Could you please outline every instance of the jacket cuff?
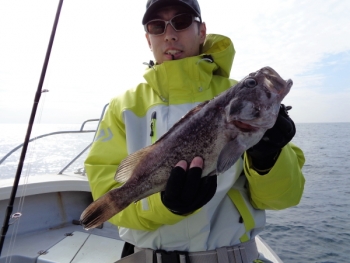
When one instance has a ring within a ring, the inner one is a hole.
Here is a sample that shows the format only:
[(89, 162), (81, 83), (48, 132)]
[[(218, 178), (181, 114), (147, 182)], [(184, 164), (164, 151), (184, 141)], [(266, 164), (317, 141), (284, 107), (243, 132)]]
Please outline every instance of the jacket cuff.
[(282, 150), (275, 164), (268, 173), (262, 176), (252, 168), (251, 160), (245, 155), (244, 170), (246, 176), (249, 183), (250, 195), (252, 205), (258, 209), (271, 209), (278, 210), (297, 205), (300, 201), (303, 192), (305, 180), (301, 170), (305, 160), (303, 153), (299, 148), (290, 143), (289, 142)]

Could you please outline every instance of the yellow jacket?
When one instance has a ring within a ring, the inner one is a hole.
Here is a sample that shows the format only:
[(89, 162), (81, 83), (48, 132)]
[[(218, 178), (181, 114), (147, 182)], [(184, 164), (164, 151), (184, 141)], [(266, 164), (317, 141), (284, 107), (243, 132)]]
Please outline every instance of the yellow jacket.
[[(301, 169), (305, 160), (302, 151), (291, 143), (284, 147), (276, 163), (269, 173), (262, 176), (252, 169), (249, 158), (245, 155), (243, 160), (238, 160), (236, 164), (218, 178), (217, 192), (211, 201), (198, 211), (190, 216), (181, 216), (171, 213), (161, 202), (159, 192), (130, 206), (109, 220), (119, 227), (120, 235), (124, 240), (141, 247), (170, 250), (202, 251), (219, 247), (234, 245), (243, 241), (242, 235), (249, 239), (259, 233), (265, 225), (265, 209), (283, 209), (298, 204), (301, 198), (305, 181)], [(147, 69), (143, 78), (147, 81), (111, 100), (109, 107), (100, 125), (95, 141), (85, 162), (85, 166), (94, 200), (120, 184), (113, 179), (120, 162), (129, 154), (151, 144), (171, 128), (181, 117), (198, 104), (213, 98), (237, 82), (229, 77), (235, 51), (231, 39), (218, 35), (208, 35), (203, 47), (203, 54), (179, 60), (165, 62)], [(229, 195), (234, 190), (242, 196), (241, 202), (251, 217), (250, 227), (238, 222), (242, 212), (232, 200), (234, 195)], [(205, 55), (211, 55), (212, 61)]]

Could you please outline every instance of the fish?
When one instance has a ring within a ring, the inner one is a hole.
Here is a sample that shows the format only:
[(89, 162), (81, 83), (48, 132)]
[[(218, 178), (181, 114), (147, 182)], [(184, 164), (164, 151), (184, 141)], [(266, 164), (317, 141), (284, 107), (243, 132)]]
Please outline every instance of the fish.
[(204, 162), (202, 177), (222, 174), (230, 168), (242, 155), (248, 149), (253, 146), (261, 140), (265, 132), (275, 124), (282, 101), (289, 92), (293, 84), (292, 79), (284, 80), (272, 67), (264, 67), (254, 72), (249, 74), (236, 84), (212, 99), (204, 102), (192, 109), (176, 123), (161, 137), (153, 144), (128, 155), (120, 164), (115, 175), (115, 180), (123, 184), (118, 188), (111, 190), (90, 204), (81, 215), (80, 222), (85, 229), (95, 228), (130, 205), (151, 195), (164, 190), (172, 169), (179, 160), (186, 160), (189, 164), (194, 157), (199, 156), (203, 158)]

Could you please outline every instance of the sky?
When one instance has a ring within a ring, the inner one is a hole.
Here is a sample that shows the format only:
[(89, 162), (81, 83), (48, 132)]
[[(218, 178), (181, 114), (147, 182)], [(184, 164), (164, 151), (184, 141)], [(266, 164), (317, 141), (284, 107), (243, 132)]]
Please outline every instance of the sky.
[[(287, 0), (248, 0), (244, 1), (230, 0), (199, 0), (202, 12), (202, 20), (206, 22), (207, 32), (229, 36), (234, 43), (236, 54), (230, 77), (239, 80), (248, 74), (264, 66), (271, 66), (285, 79), (293, 79), (294, 85), (283, 102), (293, 107), (289, 114), (296, 123), (350, 122), (350, 1), (344, 0), (299, 1)], [(141, 21), (145, 8), (146, 0), (130, 0), (126, 1), (110, 0), (65, 0), (62, 9), (43, 88), (50, 91), (42, 94), (37, 113), (36, 123), (81, 123), (88, 119), (99, 118), (103, 107), (114, 97), (144, 81), (142, 76), (146, 66), (142, 64), (153, 58), (146, 41)], [(59, 0), (0, 0), (0, 123), (27, 123), (29, 119)]]

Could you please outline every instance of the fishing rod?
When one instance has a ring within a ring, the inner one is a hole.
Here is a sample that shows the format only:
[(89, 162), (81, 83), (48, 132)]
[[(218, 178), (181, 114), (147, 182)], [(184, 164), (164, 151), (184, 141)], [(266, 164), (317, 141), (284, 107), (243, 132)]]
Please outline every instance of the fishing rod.
[(3, 225), (1, 230), (0, 243), (0, 258), (1, 254), (7, 232), (10, 225), (9, 223), (11, 215), (13, 210), (13, 206), (15, 199), (23, 166), (27, 150), (32, 129), (38, 105), (41, 97), (42, 89), (50, 56), (59, 19), (61, 10), (63, 4), (63, 0), (59, 0), (59, 1), (52, 30), (43, 65), (38, 85), (33, 104), (31, 113), (25, 138), (16, 173), (13, 185), (11, 194), (7, 208), (5, 216)]

